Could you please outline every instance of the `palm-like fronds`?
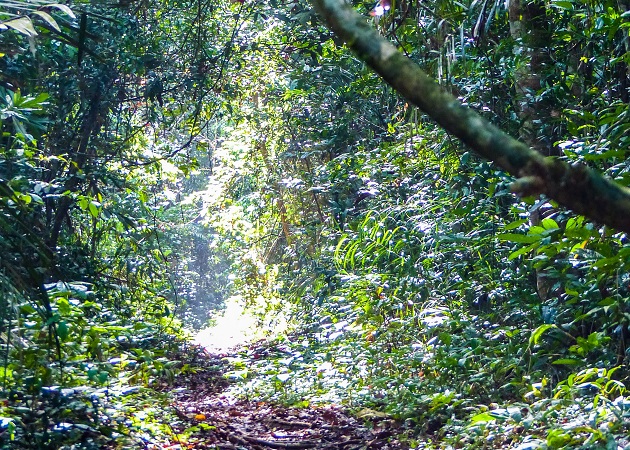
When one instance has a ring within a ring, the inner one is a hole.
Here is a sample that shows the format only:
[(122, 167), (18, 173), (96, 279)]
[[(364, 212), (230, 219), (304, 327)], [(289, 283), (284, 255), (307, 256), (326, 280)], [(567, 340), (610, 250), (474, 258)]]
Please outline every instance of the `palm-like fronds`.
[(52, 8), (59, 10), (71, 17), (74, 18), (75, 16), (71, 9), (66, 5), (54, 3), (50, 3), (45, 0), (21, 0), (16, 1), (12, 0), (4, 0), (0, 2), (0, 30), (6, 30), (10, 28), (23, 34), (30, 37), (36, 36), (37, 32), (34, 27), (32, 20), (32, 16), (38, 16), (56, 30), (61, 31), (57, 23), (50, 13), (46, 11)]

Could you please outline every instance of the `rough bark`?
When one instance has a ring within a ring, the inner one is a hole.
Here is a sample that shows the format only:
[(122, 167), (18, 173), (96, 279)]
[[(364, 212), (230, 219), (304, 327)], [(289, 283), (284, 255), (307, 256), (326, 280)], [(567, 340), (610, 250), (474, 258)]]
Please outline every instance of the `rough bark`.
[(553, 64), (549, 55), (549, 46), (552, 37), (549, 31), (549, 23), (544, 2), (540, 1), (520, 0), (509, 0), (509, 16), (510, 34), (520, 47), (519, 52), (522, 56), (522, 62), (516, 70), (515, 75), (515, 105), (521, 124), (518, 137), (525, 144), (547, 156), (559, 155), (558, 149), (553, 146), (556, 137), (547, 135), (543, 131), (548, 131), (550, 127), (541, 125), (551, 123), (551, 116), (554, 105), (537, 103), (536, 96), (541, 87), (544, 72), (548, 66)]
[[(548, 135), (549, 125), (551, 121), (551, 105), (543, 105), (540, 101), (536, 101), (538, 92), (541, 88), (543, 75), (547, 65), (551, 64), (548, 47), (551, 41), (551, 34), (545, 4), (539, 0), (509, 0), (509, 16), (510, 34), (515, 41), (522, 59), (514, 74), (514, 96), (516, 112), (520, 120), (520, 126), (518, 136), (523, 143), (542, 154), (548, 156), (560, 154), (553, 145), (555, 138)], [(548, 275), (548, 271), (543, 268), (535, 270), (537, 291), (541, 300), (545, 302), (554, 282)], [(538, 202), (536, 206), (529, 211), (530, 225), (540, 225), (543, 217), (542, 202)]]
[(439, 85), (370, 26), (365, 18), (357, 13), (342, 0), (311, 0), (314, 6), (324, 19), (330, 29), (345, 41), (350, 48), (388, 83), (409, 101), (417, 106), (448, 132), (452, 134), (481, 156), (493, 161), (499, 167), (518, 178), (512, 186), (514, 192), (523, 196), (544, 194), (577, 213), (622, 231), (630, 232), (630, 190), (617, 184), (583, 165), (571, 165), (552, 157), (546, 157), (500, 130), (472, 110), (461, 105), (457, 99), (442, 90)]

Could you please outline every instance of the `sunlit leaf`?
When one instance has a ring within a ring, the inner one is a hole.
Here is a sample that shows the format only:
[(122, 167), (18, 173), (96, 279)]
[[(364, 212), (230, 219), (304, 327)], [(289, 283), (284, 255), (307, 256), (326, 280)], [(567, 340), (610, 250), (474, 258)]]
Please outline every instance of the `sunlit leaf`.
[(52, 4), (46, 6), (48, 6), (56, 8), (60, 10), (73, 19), (77, 17), (76, 16), (73, 12), (68, 6), (63, 4), (54, 3)]
[(526, 247), (523, 247), (509, 254), (508, 259), (510, 261), (518, 257), (526, 254), (537, 248), (539, 245), (538, 241)]
[(510, 223), (506, 225), (503, 229), (506, 231), (512, 230), (517, 228), (522, 225), (528, 223), (528, 219), (522, 219)]
[(3, 25), (9, 27), (27, 36), (37, 36), (37, 33), (33, 26), (31, 19), (27, 17), (20, 17), (20, 18), (9, 20), (1, 23)]
[(538, 344), (539, 341), (542, 335), (547, 331), (558, 327), (554, 324), (544, 324), (542, 325), (541, 325), (533, 331), (530, 337), (529, 342), (530, 346)]
[(61, 30), (59, 26), (53, 17), (49, 14), (43, 11), (36, 10), (31, 13), (34, 14), (40, 17), (50, 25), (57, 31), (61, 32)]
[(497, 236), (500, 241), (504, 241), (516, 243), (526, 243), (528, 244), (540, 241), (540, 236), (527, 235), (521, 234), (509, 233), (505, 233)]
[(472, 425), (482, 423), (486, 423), (488, 422), (497, 420), (497, 417), (496, 417), (492, 415), (487, 412), (483, 412), (474, 416), (470, 419), (470, 425)]
[(558, 365), (578, 365), (582, 364), (583, 361), (578, 359), (566, 358), (559, 358), (561, 359), (554, 360), (551, 364)]

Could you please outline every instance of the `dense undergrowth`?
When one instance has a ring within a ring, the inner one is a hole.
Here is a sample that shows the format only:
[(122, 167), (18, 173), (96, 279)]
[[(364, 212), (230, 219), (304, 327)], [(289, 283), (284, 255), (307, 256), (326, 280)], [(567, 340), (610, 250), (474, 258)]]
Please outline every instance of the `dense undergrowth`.
[[(355, 175), (372, 180), (371, 189), (384, 193), (336, 235), (336, 245), (323, 250), (321, 260), (330, 264), (319, 276), (306, 275), (308, 282), (292, 280), (295, 316), (299, 331), (284, 343), (274, 365), (265, 360), (253, 373), (266, 375), (249, 387), (280, 401), (298, 404), (337, 401), (359, 411), (367, 407), (410, 422), (438, 443), (418, 443), (422, 449), (452, 445), (458, 448), (622, 448), (627, 445), (628, 422), (624, 330), (624, 290), (619, 289), (619, 270), (607, 274), (604, 268), (624, 265), (624, 242), (613, 238), (602, 240), (599, 233), (583, 221), (557, 215), (545, 218), (537, 228), (528, 226), (527, 203), (513, 206), (506, 179), (483, 163), (473, 164), (468, 172), (448, 170), (426, 153), (417, 155), (402, 147), (385, 151), (389, 180), (379, 180), (384, 159), (373, 169), (361, 154), (353, 155)], [(553, 267), (545, 274), (552, 279), (556, 294), (543, 303), (535, 291), (535, 269), (518, 258), (527, 251), (538, 250), (537, 267)], [(604, 265), (584, 246), (586, 241), (610, 255)], [(584, 295), (583, 286), (600, 286)], [(424, 178), (413, 178), (413, 173), (424, 173)], [(493, 193), (480, 198), (479, 192)]]
[[(562, 209), (547, 198), (516, 198), (510, 191), (511, 178), (469, 152), (394, 93), (341, 46), (304, 2), (271, 2), (135, 2), (106, 5), (77, 2), (68, 7), (35, 2), (0, 5), (4, 27), (0, 36), (0, 382), (0, 444), (5, 448), (95, 448), (136, 446), (145, 429), (161, 427), (155, 419), (169, 400), (159, 392), (195, 365), (180, 358), (190, 328), (201, 328), (229, 295), (239, 296), (265, 324), (288, 321), (290, 332), (268, 346), (247, 348), (227, 376), (241, 380), (242, 395), (304, 407), (325, 402), (341, 403), (360, 417), (390, 416), (414, 430), (404, 438), (414, 448), (625, 448), (629, 446), (630, 245), (626, 235)], [(463, 102), (536, 149), (573, 163), (586, 164), (628, 186), (628, 7), (616, 2), (532, 1), (520, 16), (500, 2), (440, 2), (390, 4), (390, 10), (355, 2), (379, 30)]]

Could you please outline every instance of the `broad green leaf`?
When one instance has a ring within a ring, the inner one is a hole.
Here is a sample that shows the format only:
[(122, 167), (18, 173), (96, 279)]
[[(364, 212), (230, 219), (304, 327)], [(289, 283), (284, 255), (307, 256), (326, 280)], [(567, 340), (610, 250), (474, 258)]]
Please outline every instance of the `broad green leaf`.
[(50, 96), (48, 93), (40, 93), (34, 99), (36, 103), (41, 105), (41, 104), (47, 100)]
[(31, 203), (32, 199), (30, 195), (26, 194), (20, 194), (20, 199), (27, 205)]
[(529, 344), (532, 345), (536, 345), (538, 342), (543, 333), (548, 330), (553, 328), (557, 328), (558, 327), (554, 324), (543, 324), (533, 331), (531, 337), (530, 335)]
[(617, 302), (618, 301), (611, 297), (608, 297), (602, 300), (597, 303), (598, 306), (608, 306), (613, 305), (617, 303)]
[(69, 329), (67, 323), (64, 321), (60, 321), (57, 326), (57, 333), (59, 337), (62, 341), (66, 340), (69, 334)]
[(572, 440), (571, 435), (559, 429), (549, 431), (547, 438), (547, 444), (550, 448), (555, 449), (564, 447), (569, 444)]
[(557, 365), (578, 365), (583, 363), (583, 360), (578, 359), (566, 358), (562, 358), (553, 361), (552, 364)]
[(539, 236), (526, 235), (513, 233), (505, 233), (497, 236), (500, 241), (504, 241), (518, 243), (525, 243), (529, 244), (540, 241), (541, 237)]
[(583, 222), (584, 220), (582, 216), (577, 216), (579, 217), (572, 217), (568, 219), (566, 225), (565, 229), (567, 230), (572, 229), (583, 226)]
[(97, 218), (99, 214), (99, 205), (95, 202), (90, 202), (88, 206), (90, 214), (93, 216), (91, 217)]
[(43, 204), (43, 199), (38, 195), (33, 193), (29, 193), (31, 194), (28, 194), (33, 201), (39, 204)]
[(24, 304), (20, 306), (20, 310), (22, 314), (34, 314), (36, 311), (36, 309), (32, 306), (29, 304)]
[(438, 337), (444, 344), (449, 345), (451, 344), (452, 338), (451, 334), (444, 332), (440, 333), (439, 333)]
[(472, 425), (480, 423), (485, 423), (496, 420), (498, 419), (487, 412), (483, 412), (474, 416), (470, 419), (470, 425)]
[(539, 245), (538, 241), (526, 247), (521, 248), (513, 252), (508, 256), (508, 260), (512, 260), (520, 256), (528, 253), (533, 250), (539, 246)]
[(87, 210), (89, 203), (89, 201), (87, 197), (81, 197), (78, 201), (79, 208), (84, 211)]
[(559, 229), (559, 226), (556, 221), (551, 218), (546, 218), (542, 220), (541, 224), (544, 229), (549, 230)]
[(623, 262), (618, 256), (614, 256), (612, 257), (602, 258), (593, 264), (592, 267), (597, 268), (604, 268), (612, 266), (615, 266), (619, 264), (622, 264)]
[(517, 228), (522, 225), (528, 222), (528, 219), (522, 219), (510, 223), (505, 226), (504, 229), (506, 231), (512, 230)]

